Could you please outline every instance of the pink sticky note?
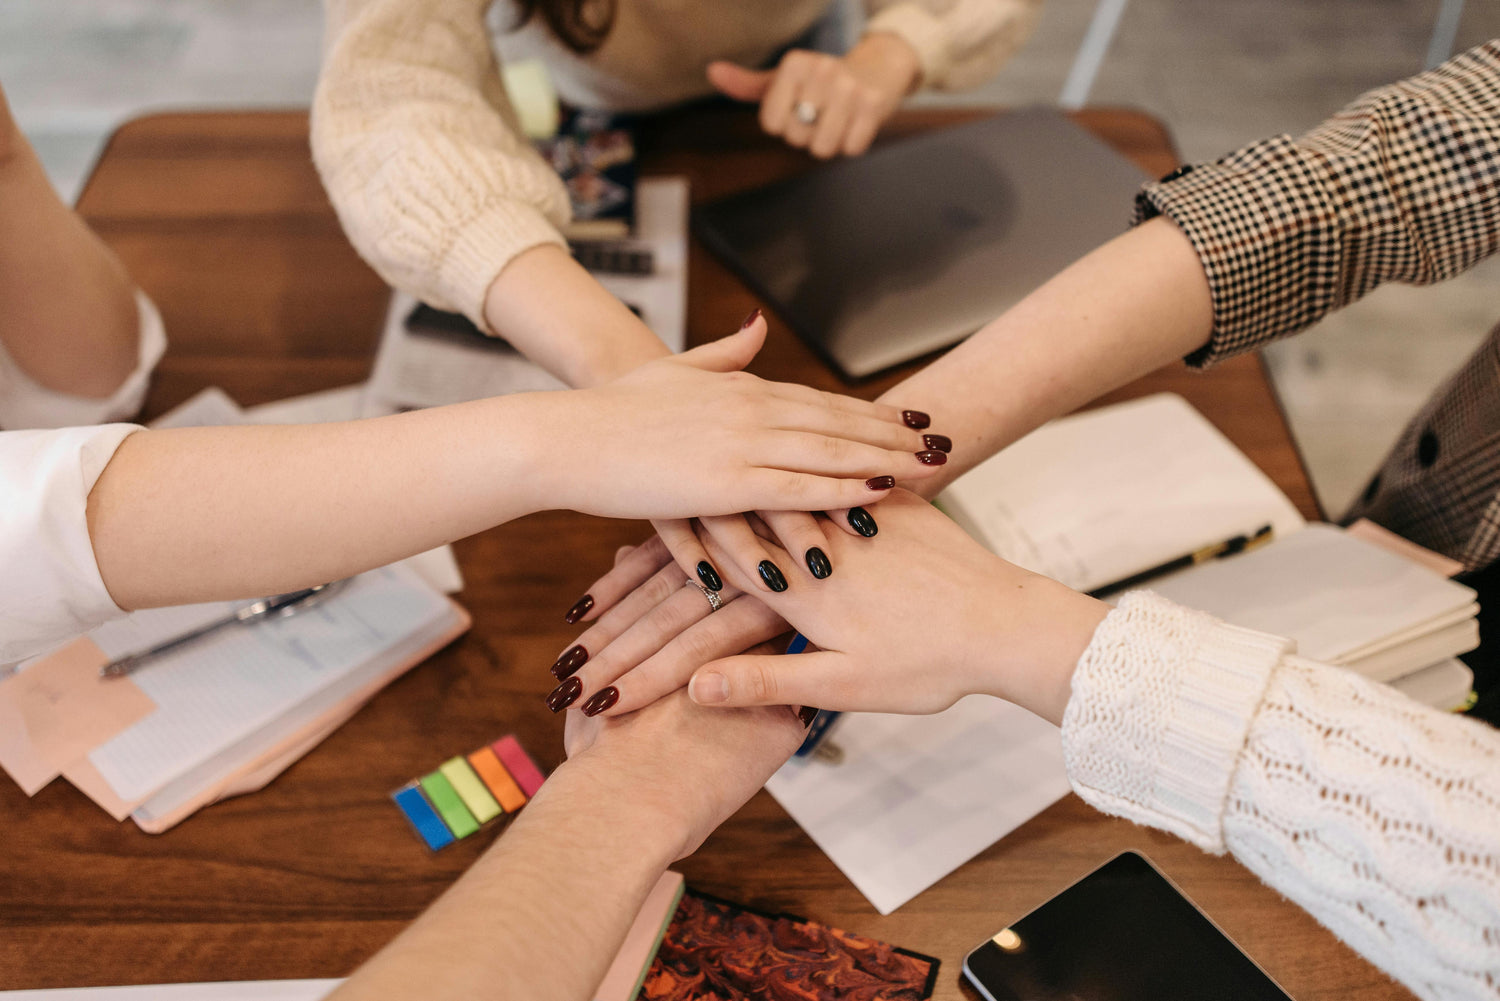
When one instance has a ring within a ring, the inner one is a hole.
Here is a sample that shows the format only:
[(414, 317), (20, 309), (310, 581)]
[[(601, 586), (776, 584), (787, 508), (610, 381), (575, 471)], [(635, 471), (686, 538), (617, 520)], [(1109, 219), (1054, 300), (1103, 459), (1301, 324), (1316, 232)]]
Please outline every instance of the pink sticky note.
[(513, 735), (507, 735), (492, 745), (493, 750), (528, 798), (534, 797), (544, 782), (544, 776), (530, 757)]
[(128, 677), (104, 679), (97, 672), (109, 659), (90, 639), (81, 638), (0, 683), (0, 768), (4, 769), (28, 795), (32, 795), (61, 773), (63, 769), (157, 709), (154, 701)]

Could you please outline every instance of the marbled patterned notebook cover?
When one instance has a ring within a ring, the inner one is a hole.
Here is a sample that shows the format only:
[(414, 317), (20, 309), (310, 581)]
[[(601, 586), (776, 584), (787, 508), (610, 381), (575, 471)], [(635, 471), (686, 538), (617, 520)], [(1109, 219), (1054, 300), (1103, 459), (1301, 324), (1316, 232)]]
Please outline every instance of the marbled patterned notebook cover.
[(764, 914), (690, 890), (683, 897), (641, 991), (637, 1001), (737, 1001), (753, 999), (776, 1001), (920, 1001), (931, 996), (939, 965), (938, 959), (797, 917)]

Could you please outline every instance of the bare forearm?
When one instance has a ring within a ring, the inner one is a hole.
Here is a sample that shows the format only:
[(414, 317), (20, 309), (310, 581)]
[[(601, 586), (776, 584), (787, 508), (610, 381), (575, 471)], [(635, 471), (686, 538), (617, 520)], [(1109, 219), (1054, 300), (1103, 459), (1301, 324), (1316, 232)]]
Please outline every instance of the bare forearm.
[(334, 996), (338, 1001), (378, 1001), (421, 997), (433, 1001), (478, 998), (577, 1001), (590, 1000), (648, 892), (677, 852), (667, 824), (649, 811), (624, 802), (620, 793), (571, 761), (558, 770), (506, 833), (428, 912), (357, 972)]
[(1036, 427), (1194, 350), (1208, 340), (1214, 319), (1207, 280), (1191, 244), (1172, 222), (1159, 218), (1126, 233), (1075, 263), (939, 360), (884, 394), (882, 402), (928, 410), (955, 444), (943, 474), (920, 485), (928, 495)]
[(137, 364), (138, 315), (131, 282), (115, 256), (57, 196), (33, 150), (12, 121), (0, 92), (0, 343), (25, 373), (48, 389), (88, 397), (108, 397), (127, 377)]
[(535, 488), (546, 460), (545, 426), (537, 413), (542, 394), (530, 394), (363, 421), (310, 426), (198, 428), (138, 432), (125, 440), (94, 486), (87, 503), (90, 535), (102, 579), (116, 603), (127, 609), (284, 592), (369, 569), (518, 517), (545, 503)]
[(608, 381), (669, 352), (659, 338), (615, 296), (605, 289), (559, 246), (548, 244), (531, 248), (510, 261), (491, 285), (485, 299), (485, 318), (489, 326), (532, 360), (571, 386), (583, 388)]

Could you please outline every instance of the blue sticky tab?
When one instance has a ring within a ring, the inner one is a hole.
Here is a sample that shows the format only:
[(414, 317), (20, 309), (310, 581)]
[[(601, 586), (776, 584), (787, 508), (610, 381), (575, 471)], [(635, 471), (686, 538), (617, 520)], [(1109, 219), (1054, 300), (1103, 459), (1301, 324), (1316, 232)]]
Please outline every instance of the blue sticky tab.
[(795, 634), (785, 650), (785, 654), (799, 654), (805, 651), (809, 643), (808, 639), (799, 632)]
[(417, 783), (413, 782), (392, 794), (392, 798), (430, 849), (436, 851), (454, 842), (455, 838), (423, 794)]

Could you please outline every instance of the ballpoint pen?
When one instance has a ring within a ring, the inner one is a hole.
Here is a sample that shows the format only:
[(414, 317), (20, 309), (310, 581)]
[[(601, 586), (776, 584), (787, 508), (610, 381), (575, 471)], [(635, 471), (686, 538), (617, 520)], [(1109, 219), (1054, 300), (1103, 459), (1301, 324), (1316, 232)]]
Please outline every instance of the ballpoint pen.
[(231, 626), (251, 624), (271, 618), (291, 615), (307, 609), (335, 593), (345, 581), (341, 580), (296, 591), (260, 599), (245, 606), (229, 616), (219, 619), (153, 647), (115, 659), (100, 668), (100, 676), (104, 678), (124, 677), (161, 656)]

